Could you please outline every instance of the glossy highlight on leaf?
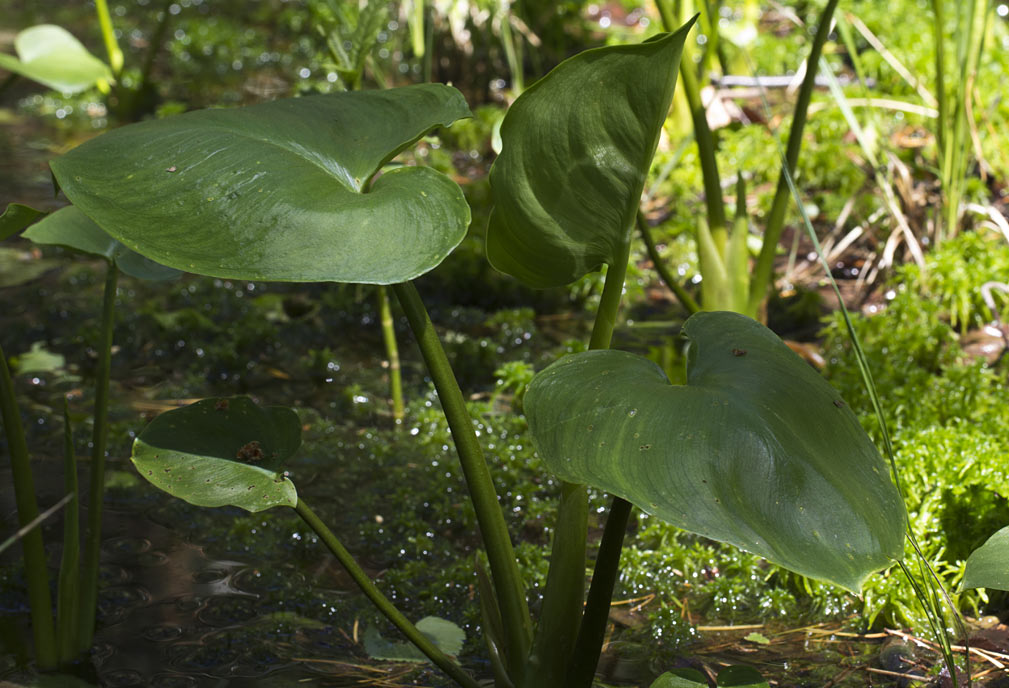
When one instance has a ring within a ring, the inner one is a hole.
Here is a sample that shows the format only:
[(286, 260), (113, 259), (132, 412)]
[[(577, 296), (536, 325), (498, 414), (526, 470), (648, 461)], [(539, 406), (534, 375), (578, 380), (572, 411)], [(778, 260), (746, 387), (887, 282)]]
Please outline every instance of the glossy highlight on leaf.
[(903, 508), (886, 466), (854, 415), (828, 383), (783, 344), (773, 332), (745, 316), (726, 312), (701, 312), (686, 320), (684, 332), (690, 341), (686, 386), (671, 386), (660, 369), (647, 359), (620, 351), (594, 351), (568, 356), (541, 372), (526, 391), (525, 408), (535, 444), (550, 469), (565, 481), (584, 483), (608, 491), (683, 529), (738, 546), (797, 572), (857, 591), (867, 576), (901, 557), (904, 531)]
[(115, 262), (116, 266), (123, 272), (137, 278), (156, 281), (175, 279), (181, 275), (180, 271), (157, 263), (131, 250), (107, 234), (95, 223), (74, 206), (67, 206), (49, 214), (23, 232), (22, 236), (38, 244), (57, 245)]
[(298, 497), (293, 483), (278, 471), (301, 445), (301, 424), (296, 414), (289, 408), (276, 406), (261, 408), (247, 397), (205, 399), (192, 405), (163, 413), (153, 420), (134, 442), (132, 460), (139, 473), (154, 485), (174, 496), (199, 506), (236, 506), (255, 512), (278, 506), (297, 506)]
[(568, 59), (523, 93), (512, 105), (501, 126), (502, 150), (489, 175), (495, 204), (487, 234), (487, 257), (494, 267), (536, 287), (560, 286), (602, 266), (621, 260), (632, 229), (645, 179), (671, 102), (684, 41), (693, 21), (672, 34), (662, 34), (637, 45), (611, 46), (589, 50)]
[(471, 115), (460, 92), (442, 84), (424, 84), (380, 91), (338, 93), (275, 101), (242, 108), (203, 110), (175, 117), (126, 126), (96, 137), (51, 162), (53, 173), (69, 199), (113, 237), (154, 261), (190, 272), (228, 278), (279, 281), (326, 281), (389, 284), (409, 280), (437, 266), (464, 237), (471, 214), (458, 184), (431, 168), (403, 166), (373, 178), (383, 165), (434, 128)]
[(84, 90), (101, 80), (110, 81), (113, 77), (110, 68), (86, 49), (73, 35), (59, 26), (44, 24), (31, 27), (20, 32), (15, 39), (15, 49), (18, 57), (0, 53), (0, 69), (5, 69), (64, 93), (76, 93)]
[(1005, 527), (994, 534), (980, 547), (969, 555), (967, 561), (962, 588), (988, 588), (1000, 590), (1009, 590), (1009, 527)]

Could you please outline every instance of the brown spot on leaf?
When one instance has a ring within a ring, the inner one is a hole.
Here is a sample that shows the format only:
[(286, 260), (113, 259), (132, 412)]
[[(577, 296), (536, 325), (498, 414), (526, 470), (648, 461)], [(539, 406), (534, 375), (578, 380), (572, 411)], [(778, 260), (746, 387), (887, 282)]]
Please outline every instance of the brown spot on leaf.
[(174, 164), (166, 169), (166, 173), (167, 172), (173, 173), (177, 171), (177, 168)]
[(836, 407), (841, 408), (845, 405), (843, 401), (839, 400), (834, 400), (833, 403)]
[(223, 410), (227, 410), (229, 406), (229, 403), (227, 399), (221, 399), (216, 402), (215, 406), (215, 410), (221, 411)]
[(264, 459), (264, 454), (260, 445), (259, 441), (253, 440), (241, 447), (236, 454), (236, 459), (248, 463), (256, 463)]
[(735, 349), (732, 349), (732, 354), (737, 357), (745, 356), (747, 352), (746, 350), (737, 348), (733, 348)]

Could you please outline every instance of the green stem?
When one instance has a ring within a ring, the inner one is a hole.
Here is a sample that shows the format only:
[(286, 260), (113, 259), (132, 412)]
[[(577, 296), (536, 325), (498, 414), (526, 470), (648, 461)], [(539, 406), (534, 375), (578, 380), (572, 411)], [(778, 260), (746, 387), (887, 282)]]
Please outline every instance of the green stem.
[(394, 285), (394, 290), (411, 326), (437, 391), (455, 443), (486, 550), (503, 622), (506, 663), (516, 684), (520, 682), (531, 636), (531, 622), (511, 540), (482, 449), (476, 437), (470, 416), (457, 381), (416, 287), (410, 281)]
[(457, 663), (445, 654), (426, 636), (415, 627), (382, 593), (373, 583), (338, 539), (300, 497), (294, 510), (318, 536), (372, 603), (387, 618), (419, 649), (435, 664), (464, 688), (479, 688), (479, 684)]
[(583, 617), (569, 671), (569, 685), (575, 688), (590, 688), (598, 664), (609, 614), (613, 591), (617, 576), (623, 541), (632, 508), (630, 502), (614, 496), (605, 526), (598, 553)]
[(506, 58), (512, 78), (512, 92), (516, 96), (522, 93), (524, 89), (524, 80), (523, 65), (520, 56), (520, 47), (517, 43), (511, 28), (511, 10), (509, 5), (503, 12), (500, 21), (500, 35)]
[(787, 177), (794, 175), (802, 142), (802, 137), (823, 47), (828, 39), (833, 15), (839, 0), (829, 0), (820, 16), (816, 32), (807, 61), (806, 73), (799, 90), (785, 154), (786, 170), (782, 170), (765, 227), (762, 247), (755, 266), (751, 282), (747, 311), (757, 313), (771, 286), (775, 253), (782, 233), (790, 195)]
[(615, 257), (613, 264), (608, 265), (603, 290), (597, 310), (589, 345), (589, 349), (609, 349), (617, 320), (629, 256), (629, 248), (630, 244), (629, 239), (623, 246), (619, 255)]
[(110, 66), (114, 76), (118, 80), (121, 74), (124, 62), (123, 54), (117, 43), (114, 32), (108, 7), (107, 0), (95, 0), (96, 10)]
[[(22, 541), (23, 559), (27, 581), (36, 659), (39, 668), (43, 670), (54, 669), (57, 664), (57, 649), (46, 557), (41, 528), (36, 527), (24, 534)], [(23, 528), (37, 518), (39, 513), (35, 495), (34, 483), (24, 431), (11, 377), (2, 347), (0, 347), (0, 408), (11, 458), (11, 467), (19, 525)]]
[(394, 326), (387, 289), (382, 285), (378, 285), (378, 298), (381, 324), (389, 367), (390, 383), (393, 408), (393, 418), (400, 423), (404, 417), (404, 403), (402, 385), (401, 366)]
[(171, 14), (169, 9), (174, 0), (165, 0), (162, 7), (157, 26), (148, 46), (142, 66), (137, 88), (138, 93), (142, 92), (149, 80), (156, 56), (164, 39)]
[(99, 357), (95, 383), (95, 399), (89, 491), (88, 514), (82, 570), (79, 619), (80, 623), (79, 640), (82, 653), (90, 648), (94, 630), (98, 592), (98, 575), (100, 559), (102, 512), (105, 476), (105, 456), (107, 444), (109, 385), (118, 270), (113, 261), (108, 267), (103, 298), (101, 340), (98, 350)]
[(636, 222), (655, 270), (662, 280), (673, 292), (683, 307), (691, 314), (698, 312), (701, 308), (693, 298), (675, 278), (670, 271), (658, 251), (648, 223), (642, 212), (639, 209)]
[(56, 625), (58, 636), (59, 657), (61, 664), (73, 661), (79, 654), (78, 634), (79, 630), (79, 584), (80, 580), (79, 561), (79, 508), (77, 468), (67, 401), (64, 397), (64, 472), (65, 492), (72, 497), (64, 514), (64, 526), (63, 547), (58, 582)]
[[(582, 614), (585, 584), (588, 498), (586, 485), (562, 482), (562, 493), (551, 554), (542, 612), (530, 664), (535, 673), (530, 675), (527, 686), (569, 685), (566, 680), (570, 665), (583, 658), (576, 652), (586, 619)], [(617, 320), (629, 254), (629, 240), (612, 264), (608, 264), (604, 286), (590, 338), (590, 349), (607, 349), (610, 345)], [(592, 587), (603, 586), (605, 581), (596, 582), (594, 574)], [(593, 673), (598, 659), (598, 648), (591, 668)], [(607, 597), (605, 604), (607, 615), (610, 601)], [(591, 653), (586, 661), (592, 661)]]

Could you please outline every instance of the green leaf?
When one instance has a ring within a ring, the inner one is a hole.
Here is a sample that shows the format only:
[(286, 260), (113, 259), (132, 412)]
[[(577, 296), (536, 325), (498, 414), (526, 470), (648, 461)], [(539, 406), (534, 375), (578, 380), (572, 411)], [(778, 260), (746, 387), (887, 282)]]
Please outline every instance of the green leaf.
[[(365, 632), (363, 640), (366, 653), (374, 659), (405, 662), (426, 662), (431, 661), (412, 644), (404, 642), (391, 642), (382, 637), (376, 629), (368, 628)], [(416, 627), (447, 655), (456, 656), (462, 649), (465, 639), (465, 632), (456, 624), (441, 618), (429, 616), (417, 622)]]
[(702, 673), (693, 669), (682, 668), (680, 669), (674, 669), (661, 675), (651, 684), (650, 688), (708, 688), (708, 682)]
[(436, 83), (380, 91), (340, 93), (274, 101), (244, 108), (207, 110), (122, 127), (95, 138), (50, 163), (54, 175), (70, 200), (116, 239), (153, 260), (186, 271), (227, 278), (282, 281), (326, 281), (389, 284), (412, 279), (438, 265), (464, 237), (471, 213), (458, 184), (431, 168), (403, 166), (371, 179), (384, 164), (434, 128), (471, 115), (460, 92)]
[(994, 534), (979, 548), (970, 554), (967, 560), (965, 573), (962, 585), (962, 589), (977, 588), (989, 588), (1001, 590), (1009, 590), (1009, 527), (1005, 527)]
[(85, 90), (100, 80), (111, 81), (113, 76), (109, 67), (91, 53), (71, 34), (59, 26), (43, 24), (31, 27), (20, 32), (15, 39), (15, 48), (18, 58), (5, 54), (0, 54), (0, 68), (8, 70), (56, 90), (66, 93), (75, 93)]
[(759, 644), (765, 645), (770, 644), (770, 640), (762, 634), (754, 631), (746, 635), (743, 640), (745, 640)]
[(148, 259), (131, 250), (110, 236), (75, 206), (67, 206), (50, 214), (28, 228), (22, 235), (37, 244), (62, 246), (83, 253), (100, 257), (108, 261), (115, 261), (116, 266), (123, 272), (137, 278), (156, 281), (178, 278), (181, 272)]
[(46, 213), (22, 204), (10, 203), (7, 207), (2, 215), (0, 215), (0, 241), (20, 232), (37, 220), (45, 215)]
[(645, 180), (672, 98), (683, 44), (692, 21), (673, 34), (662, 34), (641, 44), (613, 46), (589, 50), (565, 61), (523, 93), (511, 107), (501, 126), (502, 149), (489, 174), (495, 203), (487, 235), (487, 257), (494, 267), (536, 287), (558, 286), (576, 280), (588, 272), (620, 259), (632, 229)]
[(718, 674), (717, 679), (717, 684), (718, 688), (770, 688), (768, 683), (757, 670), (747, 666), (738, 665), (734, 665), (723, 668)]
[(139, 473), (154, 485), (174, 496), (199, 506), (234, 505), (255, 513), (276, 506), (297, 506), (297, 495), (294, 485), (278, 469), (301, 445), (301, 424), (296, 414), (289, 408), (276, 406), (260, 408), (249, 397), (240, 397), (206, 399), (191, 405), (161, 414), (148, 425), (134, 442), (132, 460)]
[(38, 341), (31, 344), (31, 350), (13, 358), (11, 362), (18, 375), (43, 372), (52, 372), (62, 369), (65, 365), (65, 357), (58, 353), (54, 353), (46, 349), (44, 342)]
[(835, 391), (768, 329), (744, 316), (726, 312), (701, 312), (688, 319), (683, 329), (690, 342), (686, 386), (672, 386), (658, 366), (641, 357), (618, 351), (591, 351), (565, 357), (539, 374), (527, 390), (524, 404), (535, 444), (550, 469), (567, 482), (583, 482), (619, 496), (674, 525), (757, 554), (794, 571), (857, 591), (867, 576), (901, 557), (904, 531), (903, 508), (886, 466), (857, 420)]

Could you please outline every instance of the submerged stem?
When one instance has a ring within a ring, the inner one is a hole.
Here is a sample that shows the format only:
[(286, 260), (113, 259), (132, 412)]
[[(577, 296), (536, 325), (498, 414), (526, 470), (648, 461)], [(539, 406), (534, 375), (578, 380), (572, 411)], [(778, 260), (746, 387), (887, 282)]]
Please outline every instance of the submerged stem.
[(416, 287), (410, 281), (394, 285), (394, 290), (409, 321), (438, 394), (455, 443), (486, 551), (504, 628), (505, 657), (510, 674), (516, 684), (520, 682), (531, 638), (531, 622), (511, 540), (483, 452), (474, 432), (472, 421), (453, 371)]
[(101, 338), (95, 384), (95, 399), (87, 523), (80, 589), (80, 614), (79, 649), (83, 652), (90, 648), (93, 637), (97, 603), (98, 575), (100, 562), (101, 534), (105, 473), (105, 456), (107, 443), (110, 366), (115, 314), (115, 300), (118, 278), (118, 269), (113, 261), (108, 267), (105, 284), (102, 313)]
[(319, 537), (373, 604), (384, 615), (419, 649), (436, 665), (444, 671), (464, 688), (479, 688), (479, 684), (458, 664), (443, 652), (391, 603), (374, 584), (335, 535), (306, 504), (300, 497), (294, 510)]

